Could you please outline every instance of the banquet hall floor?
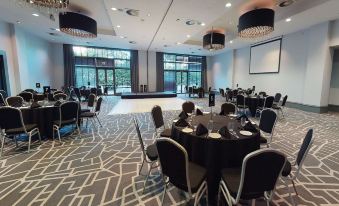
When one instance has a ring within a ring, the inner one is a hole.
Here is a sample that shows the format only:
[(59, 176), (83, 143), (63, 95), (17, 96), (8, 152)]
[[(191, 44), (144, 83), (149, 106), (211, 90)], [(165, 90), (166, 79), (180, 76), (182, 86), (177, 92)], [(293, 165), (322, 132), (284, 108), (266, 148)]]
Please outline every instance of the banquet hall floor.
[[(102, 128), (93, 127), (90, 123), (88, 129), (82, 127), (82, 139), (74, 140), (75, 135), (63, 137), (62, 146), (57, 142), (45, 141), (30, 153), (15, 150), (13, 141), (6, 143), (4, 155), (0, 160), (0, 206), (21, 205), (25, 206), (50, 205), (110, 205), (114, 206), (127, 205), (148, 205), (153, 206), (160, 205), (162, 184), (158, 171), (152, 173), (146, 192), (142, 194), (144, 177), (137, 174), (141, 164), (141, 151), (132, 120), (133, 117), (137, 117), (140, 123), (142, 134), (148, 144), (154, 140), (153, 131), (153, 125), (150, 112), (108, 115), (119, 101), (120, 97), (109, 97), (104, 99), (102, 111), (100, 116), (103, 126)], [(318, 114), (305, 112), (294, 109), (286, 109), (286, 118), (278, 121), (272, 147), (286, 153), (291, 160), (295, 157), (303, 138), (309, 128), (315, 128), (315, 142), (306, 161), (300, 177), (295, 184), (300, 196), (293, 195), (298, 205), (333, 205), (339, 203), (339, 113)], [(171, 186), (165, 199), (165, 205), (186, 205), (183, 193)], [(280, 181), (271, 205), (291, 205), (287, 190)], [(164, 111), (165, 119), (168, 125), (180, 112), (176, 111)], [(193, 99), (191, 100), (207, 111), (207, 99)], [(217, 105), (214, 110), (218, 112), (223, 99), (217, 96)], [(255, 205), (266, 205), (263, 200), (257, 200)], [(142, 170), (145, 174), (147, 170), (145, 166)], [(179, 96), (184, 99), (188, 97)]]

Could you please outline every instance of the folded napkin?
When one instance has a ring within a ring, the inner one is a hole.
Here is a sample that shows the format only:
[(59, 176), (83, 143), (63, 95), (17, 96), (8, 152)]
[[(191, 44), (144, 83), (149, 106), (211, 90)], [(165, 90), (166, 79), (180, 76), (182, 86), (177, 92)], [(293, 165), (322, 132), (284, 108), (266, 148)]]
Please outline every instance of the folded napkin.
[(196, 115), (199, 116), (199, 115), (203, 115), (203, 112), (199, 109), (196, 110)]
[(202, 124), (200, 123), (197, 127), (196, 131), (196, 135), (200, 136), (201, 135), (207, 134), (208, 133), (208, 129)]
[(188, 114), (186, 112), (182, 111), (179, 115), (179, 118), (182, 119), (187, 119), (188, 118)]
[(59, 107), (61, 104), (61, 100), (60, 102), (59, 100), (55, 102), (54, 106)]
[(258, 132), (258, 131), (254, 125), (253, 126), (251, 122), (249, 122), (245, 124), (247, 125), (244, 126), (244, 130), (249, 131), (254, 133)]
[(187, 127), (189, 124), (185, 121), (187, 120), (183, 119), (180, 118), (175, 124), (175, 126), (182, 127)]
[(247, 122), (249, 120), (247, 116), (244, 114), (242, 115), (237, 117), (237, 120), (242, 120), (240, 119), (245, 118)]
[(30, 107), (32, 109), (38, 108), (42, 106), (36, 102), (33, 102)]
[(219, 130), (219, 134), (224, 137), (228, 138), (232, 137), (231, 136), (227, 127), (228, 126), (225, 126), (220, 129)]

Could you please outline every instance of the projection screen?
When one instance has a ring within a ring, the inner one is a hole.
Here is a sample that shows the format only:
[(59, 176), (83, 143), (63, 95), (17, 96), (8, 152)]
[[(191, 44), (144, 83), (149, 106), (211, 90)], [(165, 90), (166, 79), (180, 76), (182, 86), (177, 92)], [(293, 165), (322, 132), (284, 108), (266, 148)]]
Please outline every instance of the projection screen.
[(250, 66), (249, 73), (252, 74), (274, 73), (279, 73), (280, 69), (281, 46), (281, 45), (282, 38), (256, 45), (250, 47)]

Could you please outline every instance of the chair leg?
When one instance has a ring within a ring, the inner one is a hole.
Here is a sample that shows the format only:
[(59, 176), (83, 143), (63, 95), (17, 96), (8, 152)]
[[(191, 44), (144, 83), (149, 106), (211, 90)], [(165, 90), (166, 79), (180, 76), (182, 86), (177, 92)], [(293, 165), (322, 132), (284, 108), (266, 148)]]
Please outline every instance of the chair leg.
[(61, 145), (61, 137), (59, 127), (57, 130), (58, 138)]
[(217, 198), (217, 206), (221, 205), (220, 204), (220, 198), (221, 190), (221, 186), (219, 185), (218, 193)]
[(294, 200), (291, 194), (291, 190), (287, 183), (287, 180), (284, 180), (284, 183), (288, 190), (289, 194), (289, 196), (291, 200), (292, 205), (294, 206), (295, 204)]
[(297, 196), (298, 196), (298, 193), (296, 189), (295, 184), (293, 180), (291, 180), (294, 190)]
[(88, 128), (88, 123), (89, 119), (87, 117), (86, 119), (86, 128)]
[(29, 133), (29, 137), (28, 148), (28, 154), (30, 151), (31, 141), (32, 135), (33, 134)]
[(16, 135), (14, 135), (13, 138), (15, 142), (16, 146), (17, 148), (18, 146), (18, 142), (16, 138)]
[(144, 158), (141, 166), (139, 170), (139, 175), (140, 175), (145, 161), (145, 160)]
[(42, 144), (40, 132), (39, 131), (37, 132), (39, 139), (39, 143)]
[(77, 129), (79, 136), (80, 140), (81, 138), (81, 131), (79, 126), (77, 122), (76, 124)]
[(167, 189), (167, 184), (165, 184), (165, 186), (163, 187), (165, 187), (162, 195), (161, 206), (162, 206), (164, 201)]
[(96, 118), (100, 126), (101, 128), (102, 126), (102, 125), (97, 115), (95, 115)]
[(0, 130), (0, 136), (2, 137), (1, 140), (1, 145), (0, 158), (2, 156), (3, 150), (5, 139), (5, 135), (2, 135)]
[(151, 163), (148, 173), (145, 180), (142, 194), (144, 194), (144, 193), (148, 179), (150, 175), (152, 169), (153, 163)]

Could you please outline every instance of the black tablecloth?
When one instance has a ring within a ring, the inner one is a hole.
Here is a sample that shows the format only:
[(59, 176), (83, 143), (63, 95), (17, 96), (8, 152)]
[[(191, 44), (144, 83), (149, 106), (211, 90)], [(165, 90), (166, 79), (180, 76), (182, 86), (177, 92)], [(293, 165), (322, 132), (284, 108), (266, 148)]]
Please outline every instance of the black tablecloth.
[[(244, 157), (248, 154), (260, 148), (260, 134), (256, 133), (249, 137), (240, 134), (241, 126), (237, 120), (222, 116), (213, 116), (213, 127), (215, 132), (224, 126), (227, 126), (230, 121), (235, 122), (236, 128), (235, 130), (239, 138), (232, 136), (228, 139), (224, 138), (216, 139), (196, 136), (194, 132), (190, 134), (182, 132), (182, 128), (176, 127), (173, 123), (172, 130), (172, 138), (184, 147), (187, 151), (190, 161), (200, 165), (207, 169), (207, 178), (209, 194), (209, 199), (210, 203), (215, 204), (220, 180), (220, 172), (222, 168), (241, 167)], [(198, 116), (194, 117), (193, 123), (196, 124), (199, 122), (207, 126), (210, 116), (211, 115), (205, 115), (203, 116)]]
[(264, 98), (259, 97), (255, 96), (251, 96), (253, 97), (245, 97), (245, 104), (248, 106), (251, 113), (252, 117), (255, 117), (256, 111), (258, 107), (262, 107), (264, 103)]

